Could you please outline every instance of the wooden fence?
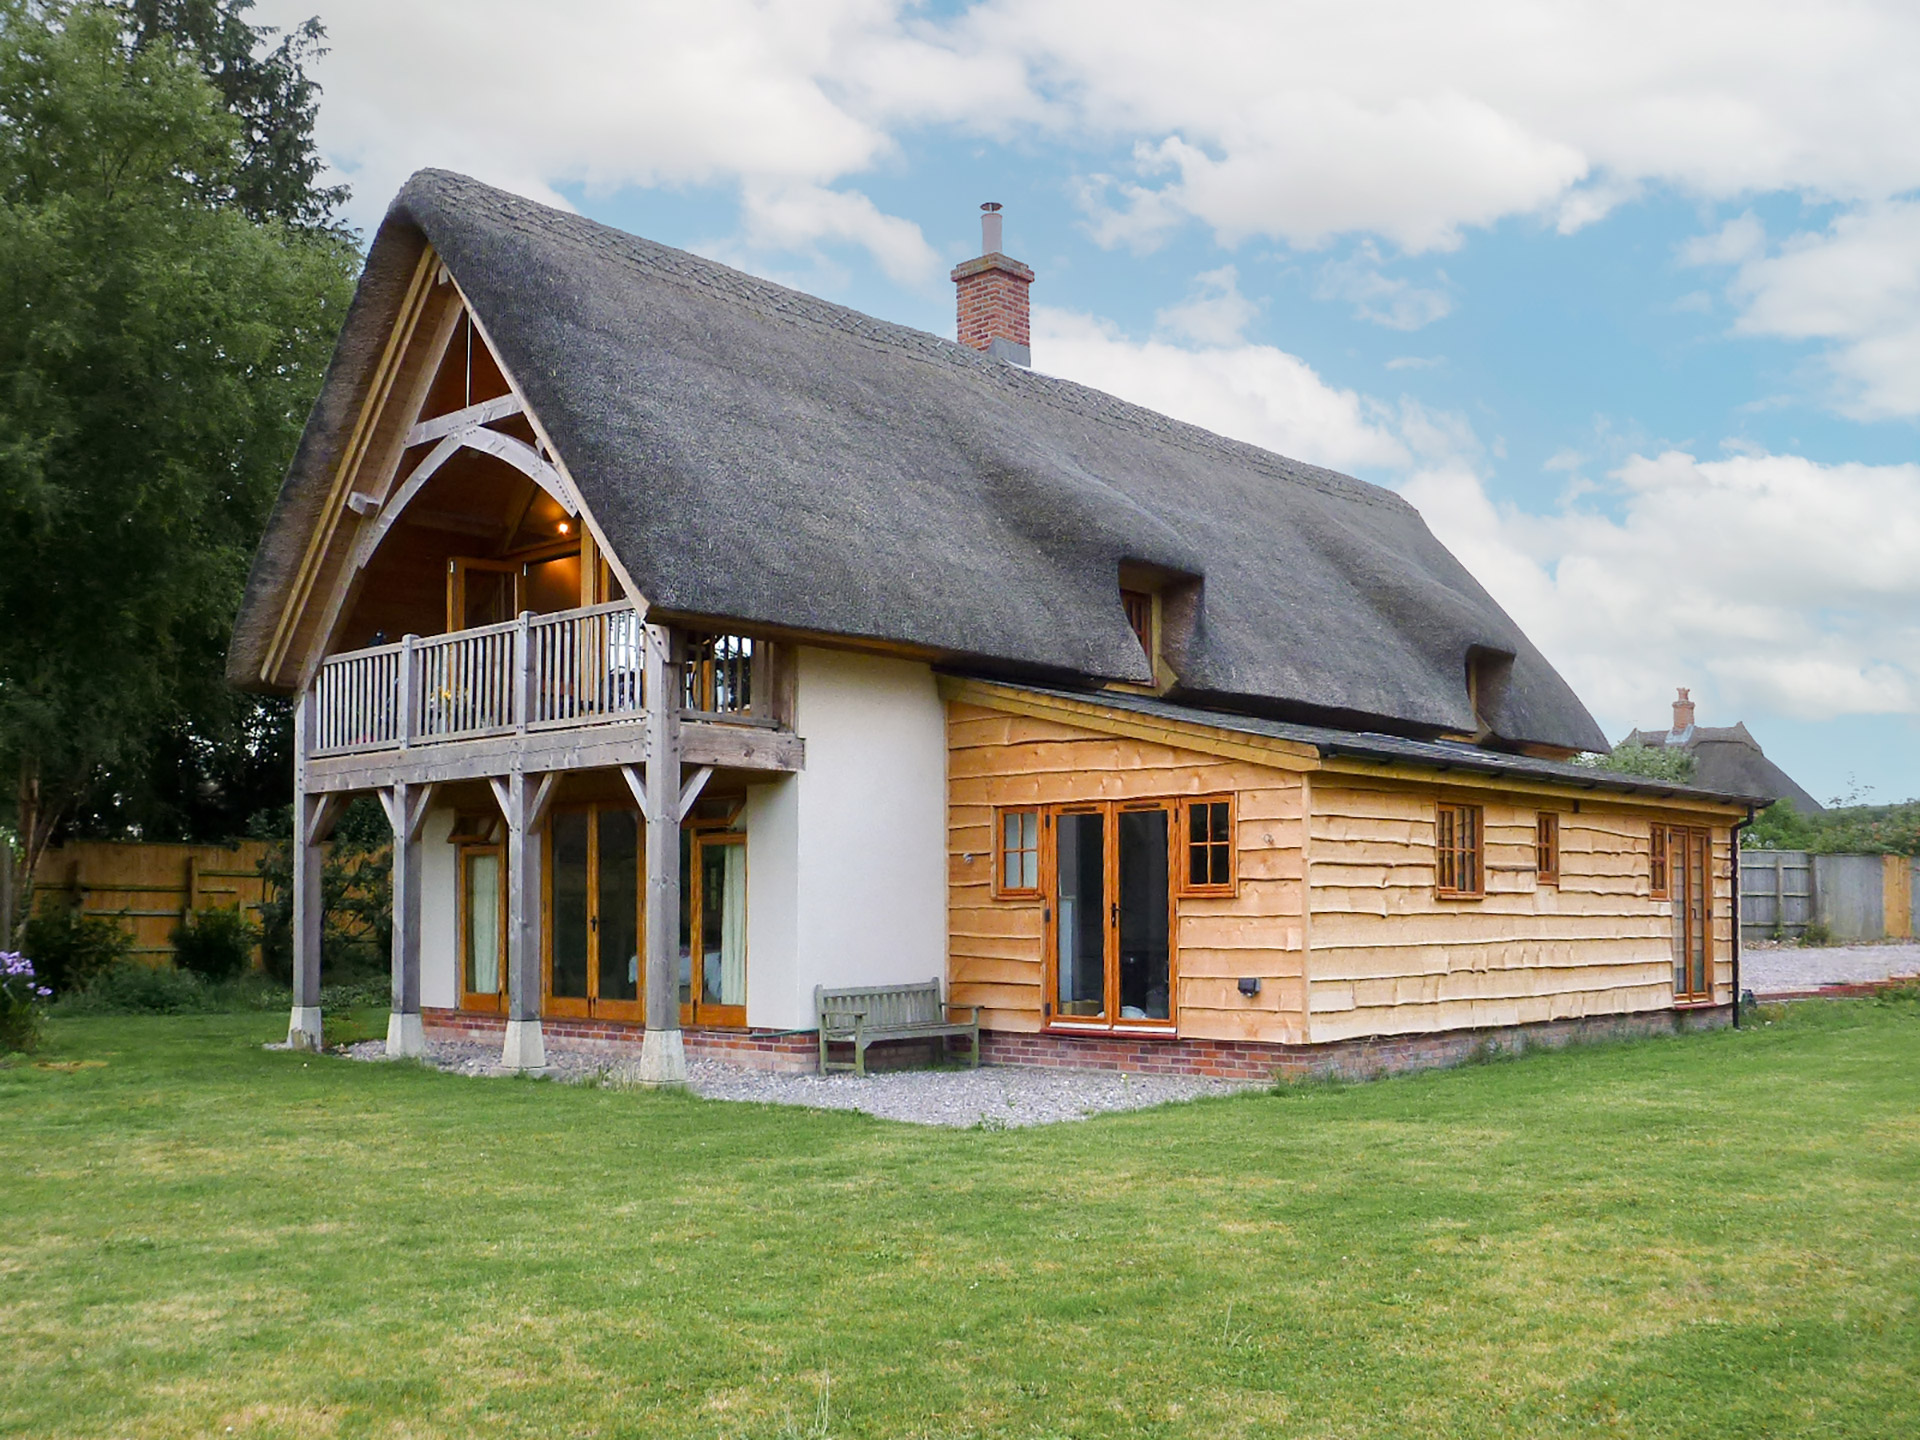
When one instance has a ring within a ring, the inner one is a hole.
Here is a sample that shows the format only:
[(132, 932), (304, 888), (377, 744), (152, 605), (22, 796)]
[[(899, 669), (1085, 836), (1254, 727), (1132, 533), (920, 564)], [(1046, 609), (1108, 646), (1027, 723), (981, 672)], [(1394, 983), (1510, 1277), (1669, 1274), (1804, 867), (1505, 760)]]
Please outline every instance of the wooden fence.
[(119, 919), (133, 938), (133, 955), (152, 963), (172, 954), (170, 934), (189, 912), (206, 909), (241, 907), (255, 920), (266, 890), (257, 865), (272, 847), (267, 842), (245, 841), (230, 846), (86, 840), (48, 850), (35, 873), (36, 906), (58, 896), (78, 904), (84, 913)]
[(1741, 852), (1740, 905), (1743, 937), (1753, 940), (1802, 937), (1810, 923), (1818, 922), (1836, 942), (1915, 937), (1916, 890), (1920, 890), (1920, 859), (1891, 855), (1814, 855), (1801, 851), (1745, 850)]

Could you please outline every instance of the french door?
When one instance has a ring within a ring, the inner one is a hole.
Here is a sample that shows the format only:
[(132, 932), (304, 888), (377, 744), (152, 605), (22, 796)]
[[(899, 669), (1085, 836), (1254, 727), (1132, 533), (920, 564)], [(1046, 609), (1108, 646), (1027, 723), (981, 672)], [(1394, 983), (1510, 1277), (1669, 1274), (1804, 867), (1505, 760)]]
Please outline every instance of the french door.
[(1046, 1016), (1049, 1022), (1074, 1026), (1171, 1024), (1173, 1017), (1172, 810), (1167, 804), (1107, 802), (1050, 811), (1047, 819), (1054, 832), (1049, 873)]
[(745, 1027), (746, 1023), (746, 836), (741, 832), (682, 828), (679, 998), (683, 1026)]
[(1711, 833), (1705, 829), (1671, 828), (1668, 839), (1669, 887), (1673, 916), (1674, 995), (1677, 1001), (1690, 1002), (1712, 999)]
[(462, 844), (458, 849), (460, 910), (458, 939), (462, 1009), (498, 1012), (504, 1010), (507, 987), (505, 969), (507, 912), (502, 847), (497, 844)]
[(552, 1015), (634, 1021), (643, 1020), (643, 852), (639, 812), (619, 806), (590, 805), (557, 810), (549, 824), (546, 867), (548, 906), (544, 971), (545, 1011)]

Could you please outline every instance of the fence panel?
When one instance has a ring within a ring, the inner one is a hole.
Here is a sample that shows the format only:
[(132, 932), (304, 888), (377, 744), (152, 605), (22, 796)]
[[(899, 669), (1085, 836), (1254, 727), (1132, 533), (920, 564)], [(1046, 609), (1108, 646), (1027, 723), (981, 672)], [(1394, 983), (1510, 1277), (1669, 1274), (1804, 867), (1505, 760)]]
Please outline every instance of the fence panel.
[(1803, 851), (1742, 850), (1741, 855), (1741, 922), (1743, 939), (1758, 940), (1773, 938), (1799, 938), (1815, 916), (1812, 856)]
[(84, 840), (47, 850), (35, 873), (36, 905), (55, 898), (77, 903), (84, 913), (117, 918), (132, 937), (134, 956), (152, 963), (172, 954), (170, 934), (189, 911), (239, 906), (255, 921), (266, 890), (257, 865), (272, 849), (266, 842), (244, 841), (232, 846)]

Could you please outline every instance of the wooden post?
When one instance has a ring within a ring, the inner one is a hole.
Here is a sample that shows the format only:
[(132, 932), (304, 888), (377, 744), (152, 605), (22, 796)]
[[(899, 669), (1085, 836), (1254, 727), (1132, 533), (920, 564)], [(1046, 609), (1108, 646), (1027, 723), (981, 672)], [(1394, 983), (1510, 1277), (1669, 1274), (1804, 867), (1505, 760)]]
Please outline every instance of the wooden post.
[(310, 687), (297, 701), (295, 715), (295, 775), (292, 898), (293, 993), (288, 1038), (290, 1048), (319, 1050), (323, 1043), (320, 990), (324, 909), (322, 886), (323, 842), (331, 828), (333, 807), (330, 796), (308, 794), (306, 787), (306, 762), (313, 720), (314, 694)]
[(397, 745), (403, 751), (410, 747), (414, 734), (414, 712), (416, 707), (415, 656), (416, 635), (409, 633), (402, 636), (398, 658), (397, 693), (398, 714), (396, 718), (395, 732)]
[(645, 1028), (639, 1082), (651, 1086), (683, 1086), (687, 1080), (678, 993), (680, 866), (680, 676), (673, 632), (664, 626), (646, 625), (643, 629), (647, 751), (645, 775), (646, 877), (646, 981)]
[(553, 773), (536, 779), (518, 770), (490, 781), (507, 826), (508, 944), (508, 1014), (501, 1062), (504, 1069), (539, 1071), (545, 1069), (544, 1042), (540, 1016), (541, 951), (542, 946), (539, 826), (557, 778)]
[(185, 862), (185, 903), (183, 909), (183, 923), (191, 925), (200, 905), (199, 859), (197, 855), (189, 854)]
[(525, 734), (530, 721), (532, 706), (532, 665), (530, 627), (531, 612), (523, 610), (518, 614), (515, 644), (513, 710), (513, 720), (517, 733)]
[(421, 831), (433, 787), (401, 781), (380, 794), (393, 831), (391, 909), (392, 913), (391, 1006), (386, 1051), (388, 1058), (415, 1057), (426, 1054), (421, 1007), (420, 950), (422, 871)]

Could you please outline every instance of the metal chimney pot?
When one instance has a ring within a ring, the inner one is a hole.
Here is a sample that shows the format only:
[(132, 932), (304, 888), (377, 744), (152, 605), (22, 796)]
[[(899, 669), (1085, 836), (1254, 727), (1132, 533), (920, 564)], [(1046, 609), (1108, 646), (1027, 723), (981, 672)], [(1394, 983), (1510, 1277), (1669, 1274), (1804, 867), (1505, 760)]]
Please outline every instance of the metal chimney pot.
[(996, 202), (982, 203), (982, 255), (1001, 253), (1003, 244), (1002, 205)]

